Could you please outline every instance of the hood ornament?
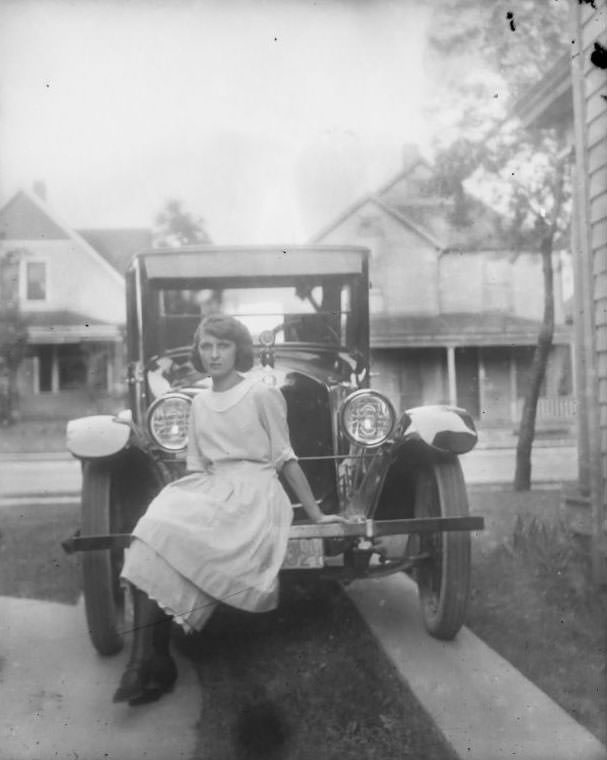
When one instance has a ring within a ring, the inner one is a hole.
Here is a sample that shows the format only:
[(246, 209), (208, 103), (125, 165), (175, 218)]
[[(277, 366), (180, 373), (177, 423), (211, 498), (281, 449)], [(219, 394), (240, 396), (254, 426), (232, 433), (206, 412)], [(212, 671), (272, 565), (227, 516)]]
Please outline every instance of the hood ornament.
[(274, 330), (263, 330), (259, 336), (259, 341), (263, 348), (262, 349), (260, 355), (260, 359), (262, 366), (274, 367), (274, 360), (273, 347), (275, 343), (276, 336)]

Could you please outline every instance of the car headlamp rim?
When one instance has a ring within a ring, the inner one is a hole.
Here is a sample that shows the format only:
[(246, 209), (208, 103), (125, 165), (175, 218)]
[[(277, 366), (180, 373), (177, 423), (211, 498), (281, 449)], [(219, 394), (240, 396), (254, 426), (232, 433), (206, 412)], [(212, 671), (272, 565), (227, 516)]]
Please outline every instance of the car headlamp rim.
[[(147, 431), (153, 442), (165, 451), (172, 453), (179, 453), (187, 448), (188, 438), (188, 423), (192, 400), (190, 396), (184, 393), (176, 392), (168, 392), (153, 401), (146, 413), (146, 425)], [(187, 410), (184, 428), (179, 444), (168, 444), (166, 440), (162, 441), (158, 436), (153, 427), (154, 415), (160, 407), (172, 401), (181, 401), (187, 403)]]
[[(396, 423), (396, 412), (390, 400), (384, 395), (377, 391), (369, 389), (359, 389), (346, 397), (342, 403), (339, 410), (340, 427), (350, 442), (358, 446), (369, 447), (376, 447), (381, 445), (390, 438)], [(348, 423), (348, 413), (352, 408), (353, 404), (363, 407), (365, 400), (374, 403), (383, 404), (388, 415), (388, 422), (383, 424), (384, 429), (381, 433), (367, 439), (355, 434)]]

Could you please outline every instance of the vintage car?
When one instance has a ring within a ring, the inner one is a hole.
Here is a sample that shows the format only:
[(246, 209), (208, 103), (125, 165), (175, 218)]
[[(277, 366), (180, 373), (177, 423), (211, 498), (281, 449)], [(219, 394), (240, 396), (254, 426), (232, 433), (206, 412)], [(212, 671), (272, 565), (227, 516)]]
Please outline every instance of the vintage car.
[(483, 528), (483, 517), (469, 516), (466, 490), (458, 456), (474, 447), (478, 437), (471, 417), (465, 410), (438, 404), (395, 411), (390, 399), (370, 387), (368, 291), (368, 250), (354, 247), (194, 247), (144, 251), (136, 256), (126, 276), (129, 408), (113, 416), (101, 415), (71, 420), (67, 428), (67, 447), (83, 464), (81, 530), (64, 542), (65, 551), (82, 551), (83, 581), (87, 620), (93, 644), (102, 655), (115, 654), (121, 647), (125, 601), (119, 580), (123, 552), (135, 522), (161, 487), (184, 474), (188, 419), (192, 398), (210, 382), (189, 361), (193, 334), (202, 317), (216, 310), (236, 316), (249, 326), (256, 345), (256, 362), (250, 374), (280, 389), (286, 399), (291, 441), (323, 512), (345, 514), (348, 523), (312, 524), (297, 504), (283, 570), (347, 581), (401, 572), (409, 573), (418, 585), (422, 617), (429, 634), (442, 639), (453, 639), (464, 622), (469, 591), (471, 531)]

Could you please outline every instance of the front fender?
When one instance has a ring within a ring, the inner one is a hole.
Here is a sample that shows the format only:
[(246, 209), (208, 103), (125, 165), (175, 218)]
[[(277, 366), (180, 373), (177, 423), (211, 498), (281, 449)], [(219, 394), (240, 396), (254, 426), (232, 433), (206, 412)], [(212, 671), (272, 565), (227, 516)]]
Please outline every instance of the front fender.
[(130, 422), (110, 415), (93, 415), (86, 417), (70, 420), (67, 424), (67, 448), (76, 458), (97, 458), (110, 456), (126, 448), (131, 434)]
[(395, 438), (404, 441), (415, 439), (420, 440), (433, 449), (458, 455), (470, 451), (476, 444), (478, 440), (477, 432), (471, 416), (465, 409), (443, 405), (428, 405), (407, 410), (401, 419), (397, 428)]

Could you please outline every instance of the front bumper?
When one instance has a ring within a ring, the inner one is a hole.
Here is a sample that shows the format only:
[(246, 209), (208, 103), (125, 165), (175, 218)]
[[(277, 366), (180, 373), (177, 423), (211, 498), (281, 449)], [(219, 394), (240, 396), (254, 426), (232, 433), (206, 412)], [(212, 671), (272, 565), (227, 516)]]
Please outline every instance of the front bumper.
[[(471, 515), (460, 517), (430, 517), (392, 520), (379, 520), (367, 519), (355, 522), (318, 524), (314, 523), (298, 523), (291, 526), (288, 540), (358, 538), (372, 540), (380, 536), (460, 531), (476, 531), (484, 529), (484, 517)], [(126, 533), (83, 536), (78, 532), (61, 543), (66, 554), (83, 551), (116, 549), (129, 547), (131, 535)]]

